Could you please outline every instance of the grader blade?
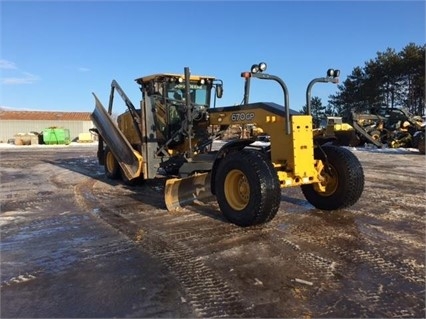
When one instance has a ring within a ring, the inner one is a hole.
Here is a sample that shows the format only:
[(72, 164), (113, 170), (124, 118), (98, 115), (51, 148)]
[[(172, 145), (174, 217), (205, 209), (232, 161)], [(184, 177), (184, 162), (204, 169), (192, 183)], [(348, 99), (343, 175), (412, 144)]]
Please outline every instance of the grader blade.
[(90, 117), (97, 128), (100, 134), (113, 153), (127, 179), (130, 180), (137, 178), (141, 173), (143, 162), (143, 158), (138, 152), (134, 150), (132, 146), (121, 130), (117, 126), (111, 116), (105, 109), (100, 101), (94, 93), (96, 104), (95, 110), (93, 112)]
[(167, 179), (165, 187), (165, 200), (166, 206), (169, 211), (177, 210), (184, 207), (184, 206), (196, 204), (204, 204), (214, 199), (214, 195), (212, 194), (210, 185), (211, 175), (210, 173), (203, 173), (183, 178), (179, 178)]

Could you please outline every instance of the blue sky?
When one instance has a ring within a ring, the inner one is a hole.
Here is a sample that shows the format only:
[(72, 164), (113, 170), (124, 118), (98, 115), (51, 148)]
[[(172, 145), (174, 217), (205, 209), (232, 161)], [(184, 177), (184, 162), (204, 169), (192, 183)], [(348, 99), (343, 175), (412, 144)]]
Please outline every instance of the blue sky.
[[(94, 99), (91, 93), (95, 92), (104, 105), (108, 104), (110, 82), (116, 79), (136, 106), (141, 97), (135, 78), (149, 74), (165, 72), (181, 73), (187, 65), (193, 74), (212, 75), (224, 81), (224, 97), (217, 102), (219, 106), (233, 105), (242, 101), (244, 83), (240, 73), (249, 69), (252, 64), (263, 61), (268, 64), (268, 73), (280, 76), (287, 84), (291, 109), (300, 110), (305, 103), (306, 86), (313, 78), (325, 76), (327, 68), (341, 69), (341, 81), (345, 80), (354, 68), (375, 57), (377, 52), (392, 48), (399, 51), (411, 42), (421, 45), (425, 44), (425, 1), (417, 1), (218, 1), (4, 1), (0, 2), (1, 22), (1, 48), (0, 61), (1, 81), (0, 106), (21, 109), (62, 111), (93, 111)], [(254, 80), (251, 86), (251, 101), (269, 101), (283, 104), (283, 95), (278, 84), (270, 81)], [(320, 97), (325, 106), (330, 94), (337, 93), (335, 84), (316, 84), (311, 95)], [(118, 96), (113, 110), (118, 113), (126, 109)]]

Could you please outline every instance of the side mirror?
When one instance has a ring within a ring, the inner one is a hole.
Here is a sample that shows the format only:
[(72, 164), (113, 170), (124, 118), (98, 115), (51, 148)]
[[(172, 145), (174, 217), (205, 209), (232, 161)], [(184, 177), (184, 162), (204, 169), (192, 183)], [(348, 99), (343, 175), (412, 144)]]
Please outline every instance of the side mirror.
[(222, 84), (217, 84), (216, 87), (216, 94), (217, 98), (222, 98), (223, 94), (223, 88)]

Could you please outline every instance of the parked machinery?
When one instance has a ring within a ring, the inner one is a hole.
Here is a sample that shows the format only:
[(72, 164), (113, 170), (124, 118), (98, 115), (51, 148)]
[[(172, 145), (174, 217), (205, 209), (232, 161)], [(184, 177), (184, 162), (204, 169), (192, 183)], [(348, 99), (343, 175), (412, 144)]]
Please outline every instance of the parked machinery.
[(369, 114), (352, 112), (351, 120), (351, 124), (357, 132), (357, 139), (356, 144), (372, 143), (380, 148), (386, 145), (391, 148), (406, 147), (417, 148), (421, 154), (425, 154), (425, 121), (419, 116), (414, 116), (404, 109), (396, 108), (389, 108), (385, 106), (378, 108), (373, 108)]

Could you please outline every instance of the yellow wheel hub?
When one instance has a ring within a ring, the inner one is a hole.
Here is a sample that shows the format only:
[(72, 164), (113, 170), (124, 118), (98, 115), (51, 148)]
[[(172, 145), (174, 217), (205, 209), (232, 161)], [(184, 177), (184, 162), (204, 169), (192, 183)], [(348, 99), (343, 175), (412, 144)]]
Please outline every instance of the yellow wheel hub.
[(115, 159), (112, 153), (110, 152), (108, 152), (106, 156), (105, 163), (106, 167), (108, 171), (108, 172), (112, 172), (114, 170), (115, 164)]
[(250, 197), (250, 187), (246, 177), (244, 173), (238, 169), (230, 170), (225, 179), (224, 191), (226, 199), (231, 208), (238, 211), (243, 210), (247, 205), (249, 201)]
[(326, 169), (328, 168), (324, 167), (320, 175), (322, 180), (320, 184), (322, 186), (320, 186), (316, 184), (314, 185), (315, 191), (319, 194), (323, 196), (330, 196), (335, 193), (338, 188), (338, 179), (336, 170), (331, 166), (330, 167), (331, 172)]
[(372, 138), (377, 141), (381, 140), (380, 139), (380, 136), (378, 134), (374, 134), (373, 136), (372, 134)]

